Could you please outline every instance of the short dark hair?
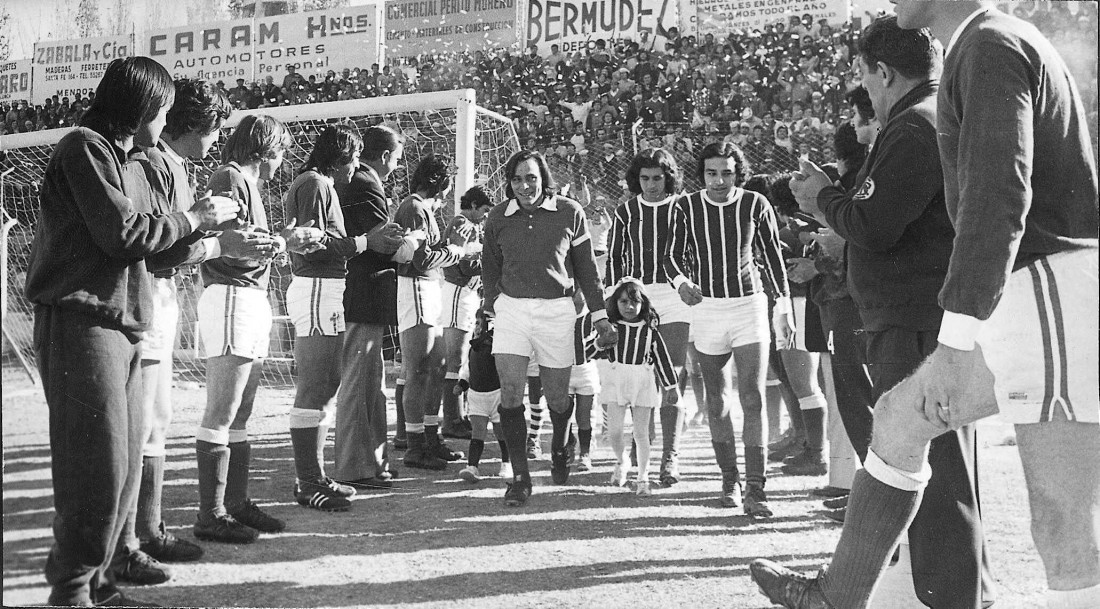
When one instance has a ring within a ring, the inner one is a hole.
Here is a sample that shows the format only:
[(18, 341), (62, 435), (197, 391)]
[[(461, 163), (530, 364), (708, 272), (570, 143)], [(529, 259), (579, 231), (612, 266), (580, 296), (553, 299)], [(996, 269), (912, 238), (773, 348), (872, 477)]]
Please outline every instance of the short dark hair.
[(682, 187), (682, 174), (678, 165), (672, 154), (662, 148), (651, 148), (639, 152), (634, 158), (625, 175), (629, 191), (634, 194), (641, 194), (642, 190), (640, 184), (640, 171), (644, 168), (661, 168), (664, 172), (666, 194), (673, 194), (679, 192)]
[(110, 139), (120, 139), (135, 135), (141, 126), (154, 120), (162, 108), (173, 103), (175, 91), (171, 76), (161, 64), (147, 57), (132, 56), (113, 60), (107, 67), (102, 78), (97, 86), (95, 98), (80, 122), (81, 126), (89, 127)]
[(429, 197), (433, 197), (447, 190), (451, 183), (450, 160), (447, 156), (438, 156), (433, 153), (429, 153), (421, 159), (410, 179), (410, 189), (413, 193), (424, 189)]
[(174, 139), (191, 132), (206, 135), (221, 127), (231, 114), (232, 107), (224, 93), (211, 83), (201, 80), (183, 78), (175, 80), (175, 100), (167, 115), (167, 121), (164, 131)]
[(366, 128), (361, 134), (363, 147), (360, 158), (365, 161), (381, 161), (382, 154), (388, 151), (391, 152), (403, 145), (404, 137), (392, 129), (383, 125), (377, 125)]
[(505, 181), (506, 189), (505, 194), (509, 199), (516, 198), (511, 185), (511, 181), (519, 164), (528, 160), (533, 160), (538, 167), (543, 184), (543, 190), (546, 195), (555, 194), (557, 187), (550, 172), (549, 166), (544, 156), (538, 151), (525, 149), (517, 152), (512, 155), (507, 162), (505, 168)]
[(854, 107), (863, 119), (868, 122), (875, 118), (875, 112), (868, 91), (862, 86), (858, 86), (849, 91), (845, 96), (845, 100), (850, 106)]
[(233, 162), (249, 164), (270, 156), (279, 150), (289, 148), (293, 143), (293, 139), (286, 127), (278, 120), (266, 114), (246, 115), (229, 136), (222, 151), (222, 162), (226, 164)]
[(356, 130), (350, 125), (339, 124), (328, 126), (320, 133), (307, 159), (298, 173), (303, 173), (312, 169), (324, 175), (329, 175), (336, 166), (349, 164), (357, 156), (362, 148), (362, 140)]
[(473, 186), (466, 191), (460, 198), (460, 209), (476, 209), (485, 206), (493, 206), (493, 203), (484, 188), (480, 186)]
[(742, 150), (731, 142), (718, 141), (708, 144), (700, 151), (697, 163), (697, 176), (700, 182), (705, 182), (705, 161), (712, 158), (732, 158), (735, 162), (735, 185), (740, 186), (751, 173), (750, 165)]
[(862, 166), (868, 152), (867, 146), (858, 141), (854, 126), (849, 122), (843, 122), (838, 127), (833, 137), (833, 145), (835, 153), (837, 159), (845, 161), (849, 168)]
[(777, 212), (789, 217), (795, 216), (800, 210), (798, 202), (790, 188), (790, 182), (792, 178), (792, 174), (784, 172), (770, 175), (767, 181), (767, 198), (771, 203)]
[(858, 53), (868, 66), (875, 66), (879, 61), (892, 68), (908, 79), (924, 79), (936, 77), (942, 65), (942, 48), (927, 28), (905, 30), (899, 27), (896, 15), (888, 15), (874, 20), (861, 34), (857, 47)]

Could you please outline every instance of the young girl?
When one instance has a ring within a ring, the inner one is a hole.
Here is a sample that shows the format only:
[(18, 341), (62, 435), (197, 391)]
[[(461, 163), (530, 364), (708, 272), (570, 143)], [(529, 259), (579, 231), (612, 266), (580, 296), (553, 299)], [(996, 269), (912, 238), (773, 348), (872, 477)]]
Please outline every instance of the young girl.
[(608, 410), (608, 424), (610, 439), (616, 462), (611, 481), (612, 485), (625, 486), (629, 468), (626, 458), (623, 434), (626, 409), (631, 408), (638, 463), (637, 494), (644, 497), (650, 494), (648, 475), (650, 447), (649, 427), (653, 409), (660, 406), (661, 398), (654, 380), (654, 372), (660, 385), (667, 393), (666, 403), (676, 404), (679, 399), (677, 378), (667, 349), (658, 329), (659, 317), (652, 307), (641, 283), (634, 279), (626, 278), (616, 287), (607, 302), (608, 320), (614, 324), (617, 331), (617, 339), (611, 346), (600, 340), (597, 345), (609, 349), (610, 364), (605, 367), (606, 375), (601, 381)]
[(493, 423), (494, 433), (500, 446), (502, 461), (499, 476), (509, 482), (512, 478), (511, 466), (499, 419), (500, 391), (500, 382), (492, 352), (493, 332), (485, 318), (484, 311), (479, 309), (476, 313), (477, 324), (474, 330), (474, 337), (469, 343), (468, 379), (459, 381), (452, 393), (457, 396), (461, 389), (468, 388), (467, 394), (469, 417), (471, 424), (471, 440), (469, 446), (468, 465), (459, 472), (459, 477), (471, 483), (479, 482), (482, 477), (479, 467), (484, 448), (488, 424)]

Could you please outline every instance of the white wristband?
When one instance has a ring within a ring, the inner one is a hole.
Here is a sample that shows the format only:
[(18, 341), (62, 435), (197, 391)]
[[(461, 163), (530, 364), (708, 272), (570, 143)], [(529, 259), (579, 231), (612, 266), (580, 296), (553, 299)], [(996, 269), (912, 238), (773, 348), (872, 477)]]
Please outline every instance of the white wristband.
[(683, 284), (689, 281), (687, 277), (683, 275), (678, 275), (672, 279), (672, 284), (674, 288), (678, 291)]
[(220, 242), (217, 237), (206, 237), (201, 240), (205, 247), (204, 261), (206, 261), (221, 257), (221, 249)]
[(791, 299), (789, 296), (781, 296), (776, 299), (775, 305), (773, 310), (773, 314), (790, 314), (793, 309)]

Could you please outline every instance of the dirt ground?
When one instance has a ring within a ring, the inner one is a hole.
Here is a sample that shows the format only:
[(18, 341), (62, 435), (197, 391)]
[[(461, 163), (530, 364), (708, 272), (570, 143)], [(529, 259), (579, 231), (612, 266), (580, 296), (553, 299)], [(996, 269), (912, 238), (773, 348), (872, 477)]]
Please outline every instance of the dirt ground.
[[(598, 445), (594, 472), (571, 475), (567, 486), (551, 486), (547, 460), (533, 465), (535, 493), (525, 509), (505, 508), (502, 481), (492, 477), (475, 486), (456, 479), (460, 464), (438, 474), (400, 468), (402, 477), (391, 491), (360, 492), (348, 513), (326, 514), (300, 507), (292, 500), (293, 468), (286, 420), (292, 397), (288, 389), (261, 389), (250, 429), (253, 442), (252, 498), (289, 525), (283, 534), (265, 535), (249, 547), (206, 543), (202, 562), (173, 566), (174, 579), (160, 586), (129, 589), (130, 597), (169, 606), (345, 607), (363, 606), (440, 607), (768, 607), (748, 576), (748, 561), (759, 556), (776, 558), (799, 569), (812, 570), (827, 562), (841, 529), (822, 516), (822, 506), (808, 493), (826, 479), (784, 476), (773, 467), (767, 488), (776, 517), (756, 523), (737, 510), (722, 509), (716, 500), (720, 481), (705, 426), (690, 428), (686, 435), (682, 483), (646, 498), (606, 485), (613, 464), (606, 443)], [(52, 500), (46, 407), (41, 394), (18, 370), (3, 368), (3, 605), (42, 605), (48, 594), (42, 570), (51, 541)], [(995, 573), (1000, 585), (996, 608), (1040, 606), (1045, 579), (1030, 539), (1026, 495), (1016, 448), (1005, 445), (1012, 428), (993, 421), (981, 427), (981, 494)], [(192, 385), (175, 388), (176, 415), (170, 434), (164, 505), (165, 522), (178, 536), (189, 538), (198, 503), (193, 436), (205, 399), (203, 388)], [(495, 473), (500, 463), (495, 443), (488, 444), (483, 469)], [(894, 600), (877, 602), (878, 607), (902, 607)]]

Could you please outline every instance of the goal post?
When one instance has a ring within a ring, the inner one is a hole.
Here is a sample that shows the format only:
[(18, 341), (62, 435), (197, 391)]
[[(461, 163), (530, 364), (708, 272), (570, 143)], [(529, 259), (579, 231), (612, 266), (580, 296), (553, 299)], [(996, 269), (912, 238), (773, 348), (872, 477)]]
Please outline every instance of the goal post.
[[(440, 212), (440, 221), (446, 221), (456, 210), (458, 198), (472, 185), (482, 185), (496, 203), (505, 200), (504, 164), (520, 146), (510, 119), (476, 105), (475, 91), (466, 89), (234, 111), (209, 156), (199, 162), (188, 162), (188, 171), (197, 190), (203, 193), (210, 174), (218, 167), (222, 148), (230, 131), (248, 114), (268, 114), (287, 125), (295, 140), (277, 174), (261, 188), (270, 225), (281, 226), (284, 222), (283, 199), (286, 191), (309, 154), (317, 135), (328, 123), (347, 122), (361, 130), (382, 123), (404, 135), (405, 143), (402, 161), (385, 183), (392, 210), (410, 191), (409, 179), (421, 158), (431, 153), (446, 155), (454, 160), (456, 171), (453, 203)], [(4, 254), (5, 258), (3, 331), (16, 359), (33, 363), (33, 307), (22, 294), (38, 210), (38, 192), (52, 149), (69, 128), (2, 136), (0, 142), (5, 158), (0, 164), (0, 199), (5, 213)], [(285, 291), (292, 277), (286, 257), (273, 262), (269, 296), (276, 322), (271, 333), (271, 354), (264, 368), (264, 383), (276, 385), (293, 385), (293, 330), (285, 311)], [(194, 308), (203, 285), (196, 266), (182, 271), (176, 281), (181, 313), (174, 365), (179, 380), (202, 382), (205, 376), (200, 358)]]

